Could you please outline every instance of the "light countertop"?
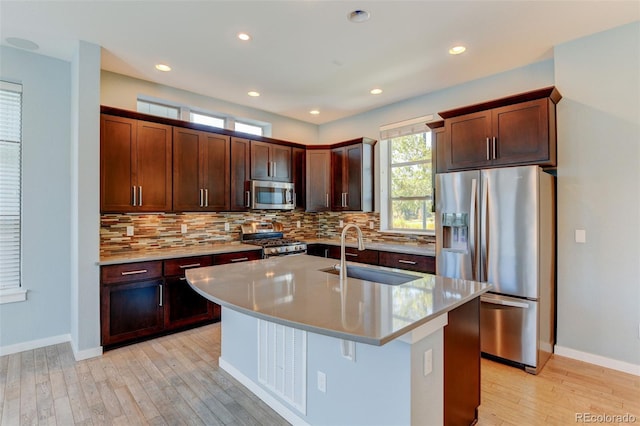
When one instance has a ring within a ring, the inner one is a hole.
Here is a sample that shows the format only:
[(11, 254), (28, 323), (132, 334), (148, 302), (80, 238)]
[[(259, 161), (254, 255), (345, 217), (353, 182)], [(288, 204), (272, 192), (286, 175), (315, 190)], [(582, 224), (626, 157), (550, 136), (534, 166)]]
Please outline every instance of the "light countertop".
[(255, 250), (261, 250), (260, 246), (237, 243), (231, 243), (229, 244), (214, 244), (199, 246), (146, 250), (138, 250), (103, 256), (100, 257), (99, 265), (106, 265), (161, 260), (180, 258), (185, 257), (237, 252)]
[[(365, 242), (365, 249), (377, 250), (400, 253), (403, 254), (413, 254), (427, 256), (435, 256), (435, 244), (431, 245), (421, 245), (406, 243), (405, 244), (399, 243), (387, 243)], [(305, 243), (310, 244), (325, 244), (329, 245), (340, 246), (340, 239), (316, 239), (314, 240), (305, 240)], [(348, 241), (344, 246), (356, 248), (357, 246), (357, 241)]]
[(320, 270), (335, 265), (337, 260), (305, 255), (285, 256), (234, 264), (192, 269), (186, 272), (187, 280), (198, 293), (223, 306), (256, 317), (288, 326), (334, 337), (375, 345), (382, 345), (439, 316), (479, 296), (491, 288), (490, 284), (443, 277), (427, 274), (360, 264), (348, 264), (386, 271), (393, 271), (415, 276), (415, 280), (399, 285), (388, 285), (352, 278), (348, 278), (341, 288), (339, 277)]

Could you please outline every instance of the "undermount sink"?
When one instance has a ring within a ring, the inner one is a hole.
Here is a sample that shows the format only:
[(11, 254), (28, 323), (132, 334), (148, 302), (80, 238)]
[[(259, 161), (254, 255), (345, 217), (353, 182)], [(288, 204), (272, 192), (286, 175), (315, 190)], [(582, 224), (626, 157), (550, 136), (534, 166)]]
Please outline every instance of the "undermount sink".
[[(421, 278), (418, 276), (390, 271), (389, 271), (357, 266), (347, 265), (347, 277), (378, 283), (389, 285), (399, 285)], [(339, 275), (339, 270), (336, 266), (330, 267), (331, 268), (320, 269), (320, 271), (337, 275)]]

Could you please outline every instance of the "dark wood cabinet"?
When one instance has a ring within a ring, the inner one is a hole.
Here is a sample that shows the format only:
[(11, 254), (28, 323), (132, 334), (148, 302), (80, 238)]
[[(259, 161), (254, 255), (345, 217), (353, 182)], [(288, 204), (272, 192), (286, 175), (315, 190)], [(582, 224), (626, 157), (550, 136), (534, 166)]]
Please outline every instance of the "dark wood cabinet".
[(170, 211), (172, 207), (172, 126), (103, 114), (101, 119), (100, 164), (101, 190), (100, 194), (101, 204), (101, 212), (129, 212)]
[[(345, 257), (347, 261), (354, 262), (370, 264), (374, 265), (378, 265), (378, 258), (379, 252), (376, 250), (372, 250), (366, 249), (361, 251), (356, 248), (352, 247), (345, 247)], [(329, 258), (340, 259), (341, 246), (330, 246), (329, 249), (328, 256)]]
[[(360, 251), (353, 247), (345, 247), (345, 256), (347, 261), (363, 263), (426, 273), (435, 274), (435, 257), (426, 255), (408, 254), (367, 249)], [(307, 254), (320, 257), (340, 259), (340, 246), (320, 243), (316, 243), (307, 245)]]
[(250, 141), (247, 139), (232, 137), (230, 151), (231, 156), (230, 165), (230, 211), (245, 211), (249, 209), (250, 201), (249, 197), (250, 163)]
[(480, 404), (480, 358), (481, 354), (480, 345), (480, 299), (477, 298), (453, 310), (448, 313), (448, 324), (444, 329), (444, 424), (453, 426), (474, 424), (477, 420), (477, 410)]
[(224, 211), (229, 210), (230, 178), (230, 137), (222, 135), (189, 129), (173, 127), (173, 211)]
[(439, 172), (457, 170), (532, 164), (552, 167), (556, 165), (556, 120), (555, 105), (562, 98), (555, 88), (547, 88), (510, 97), (439, 113), (445, 120), (443, 159), (438, 153), (436, 164)]
[(294, 192), (295, 208), (305, 208), (306, 204), (306, 149), (293, 147), (292, 150), (292, 180), (294, 184)]
[(213, 262), (213, 257), (209, 255), (168, 260), (164, 261), (165, 289), (166, 298), (164, 318), (165, 329), (174, 329), (197, 323), (216, 320), (220, 320), (220, 306), (206, 299), (193, 290), (186, 280), (185, 275), (186, 270), (199, 267), (211, 266)]
[(162, 278), (162, 262), (140, 262), (123, 265), (103, 266), (101, 270), (102, 285), (101, 290), (101, 325), (102, 345), (107, 346), (156, 334), (162, 331), (164, 327), (164, 282)]
[(243, 251), (237, 252), (218, 254), (213, 255), (213, 265), (220, 265), (253, 260), (257, 260), (262, 258), (262, 249), (256, 247), (256, 250)]
[(313, 212), (326, 211), (330, 210), (331, 176), (331, 151), (328, 149), (309, 149), (306, 153), (306, 212)]
[(307, 247), (307, 254), (310, 255), (320, 257), (328, 258), (329, 256), (329, 246), (324, 244), (308, 244)]
[(292, 182), (291, 169), (291, 160), (292, 148), (289, 146), (284, 146), (265, 142), (251, 141), (251, 179), (256, 180), (267, 180), (288, 182)]
[(392, 252), (380, 251), (379, 256), (379, 266), (383, 266), (426, 273), (435, 274), (435, 257), (431, 256), (398, 253)]
[[(373, 207), (373, 145), (376, 141), (366, 140), (367, 142), (360, 142), (341, 146), (331, 149), (331, 211), (372, 211)], [(365, 137), (358, 140), (364, 141)]]

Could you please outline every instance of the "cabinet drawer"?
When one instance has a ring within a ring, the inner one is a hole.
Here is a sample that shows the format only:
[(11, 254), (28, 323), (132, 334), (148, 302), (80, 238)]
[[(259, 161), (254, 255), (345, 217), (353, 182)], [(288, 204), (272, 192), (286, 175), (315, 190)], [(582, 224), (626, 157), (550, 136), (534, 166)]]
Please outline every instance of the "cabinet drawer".
[[(351, 247), (345, 247), (345, 257), (347, 261), (378, 265), (378, 250), (370, 250), (366, 249), (360, 252), (357, 248)], [(341, 248), (338, 246), (331, 246), (329, 249), (329, 258), (340, 259), (340, 252)]]
[(209, 266), (213, 265), (213, 261), (212, 256), (209, 255), (205, 256), (199, 256), (182, 258), (167, 260), (164, 261), (164, 276), (184, 276), (185, 270), (193, 268)]
[(220, 254), (213, 255), (213, 265), (219, 265), (238, 262), (253, 260), (262, 259), (262, 253), (261, 249), (256, 249), (258, 250), (253, 250), (237, 252)]
[(379, 265), (381, 266), (390, 267), (427, 273), (435, 273), (435, 258), (431, 256), (414, 255), (388, 252), (380, 252), (379, 257)]
[(103, 266), (101, 268), (101, 281), (103, 284), (107, 284), (137, 281), (162, 277), (162, 261), (150, 261), (148, 262), (141, 262)]

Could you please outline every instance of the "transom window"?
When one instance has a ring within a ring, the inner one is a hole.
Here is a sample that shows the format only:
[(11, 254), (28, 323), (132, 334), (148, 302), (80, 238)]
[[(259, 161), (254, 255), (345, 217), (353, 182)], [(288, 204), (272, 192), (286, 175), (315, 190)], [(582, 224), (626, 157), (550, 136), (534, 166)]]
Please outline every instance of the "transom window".
[(222, 118), (200, 113), (190, 112), (190, 121), (195, 123), (207, 125), (214, 127), (221, 128), (225, 128), (225, 120)]

